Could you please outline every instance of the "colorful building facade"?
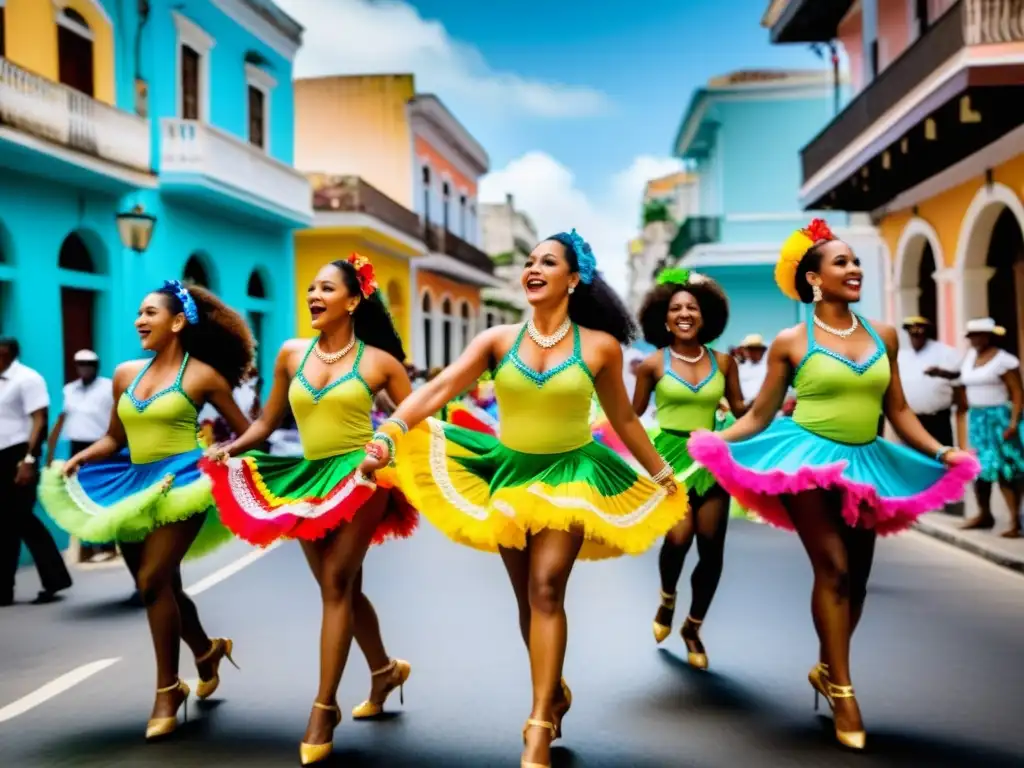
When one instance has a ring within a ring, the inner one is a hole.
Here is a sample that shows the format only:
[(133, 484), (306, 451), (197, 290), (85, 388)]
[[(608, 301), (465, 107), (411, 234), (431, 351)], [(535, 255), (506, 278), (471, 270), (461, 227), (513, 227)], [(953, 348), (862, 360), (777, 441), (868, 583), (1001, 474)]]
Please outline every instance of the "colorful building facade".
[(61, 411), (61, 385), (74, 376), (71, 358), (78, 349), (92, 348), (100, 355), (102, 374), (109, 375), (118, 362), (142, 354), (132, 323), (140, 298), (169, 278), (189, 278), (210, 287), (248, 317), (259, 340), (260, 367), (268, 371), (275, 348), (293, 333), (294, 315), (280, 299), (292, 295), (292, 230), (312, 221), (309, 183), (292, 168), (293, 120), (292, 61), (301, 43), (301, 27), (265, 0), (151, 0), (147, 5), (110, 0), (3, 0), (0, 5), (0, 332), (20, 339), (24, 362), (40, 371), (47, 380), (52, 399), (51, 420)]
[[(715, 78), (694, 93), (675, 139), (675, 154), (694, 169), (697, 190), (695, 209), (679, 225), (668, 251), (681, 265), (701, 271), (719, 282), (730, 296), (730, 321), (718, 345), (729, 348), (751, 332), (772, 339), (779, 331), (802, 320), (801, 306), (782, 295), (774, 283), (774, 268), (780, 244), (794, 230), (807, 224), (813, 214), (802, 211), (799, 204), (800, 174), (798, 151), (833, 115), (838, 85), (829, 71), (766, 71), (740, 71)], [(884, 278), (882, 244), (870, 223), (840, 214), (828, 216), (829, 224), (854, 247), (866, 270), (865, 288), (859, 311), (870, 317), (880, 317), (884, 310)]]
[(480, 205), (480, 216), (482, 248), (490, 256), (493, 263), (495, 276), (503, 283), (501, 287), (485, 288), (482, 295), (484, 304), (482, 326), (488, 328), (496, 325), (519, 322), (528, 311), (528, 305), (521, 286), (521, 279), (527, 258), (538, 242), (538, 234), (535, 226), (528, 215), (516, 207), (513, 195), (507, 194), (504, 202)]
[[(405, 211), (400, 217), (407, 222), (410, 210), (418, 220), (416, 252), (406, 257), (406, 272), (399, 277), (409, 298), (407, 351), (417, 366), (426, 369), (449, 364), (463, 350), (480, 326), (483, 310), (481, 288), (501, 286), (489, 258), (480, 248), (477, 184), (490, 165), (485, 151), (434, 95), (416, 93), (413, 75), (368, 75), (364, 76), (334, 76), (302, 80), (296, 83), (297, 165), (315, 177), (358, 177), (362, 183)], [(299, 239), (298, 268), (320, 257), (306, 254), (306, 244), (319, 236), (311, 233)], [(364, 253), (373, 260), (385, 255), (371, 249)], [(410, 228), (396, 227), (407, 235)]]
[(801, 201), (807, 206), (871, 213), (883, 237), (888, 258), (888, 314), (893, 319), (922, 314), (935, 322), (941, 340), (962, 347), (964, 326), (971, 318), (991, 316), (1009, 331), (1003, 345), (1019, 355), (1024, 346), (1024, 112), (1020, 107), (1024, 90), (1024, 5), (1013, 0), (878, 0), (805, 2), (774, 0), (763, 19), (774, 42), (803, 44), (836, 39), (847, 54), (856, 95), (846, 108), (801, 150)]

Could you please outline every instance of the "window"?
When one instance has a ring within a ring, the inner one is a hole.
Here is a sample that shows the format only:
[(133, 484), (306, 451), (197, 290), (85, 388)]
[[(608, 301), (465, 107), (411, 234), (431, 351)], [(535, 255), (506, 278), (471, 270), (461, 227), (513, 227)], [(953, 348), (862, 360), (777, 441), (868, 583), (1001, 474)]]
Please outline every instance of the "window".
[(66, 8), (57, 16), (58, 76), (60, 82), (91, 97), (94, 95), (93, 33), (84, 17), (70, 8)]
[(432, 317), (432, 304), (429, 292), (424, 292), (422, 299), (423, 336), (424, 350), (424, 368), (429, 371), (432, 366), (432, 332), (433, 328)]
[(451, 364), (452, 360), (452, 344), (453, 328), (452, 305), (451, 300), (446, 298), (443, 302), (442, 307), (442, 333), (443, 343), (442, 360), (445, 367)]
[(215, 41), (203, 29), (181, 13), (172, 12), (177, 32), (177, 113), (182, 119), (204, 121), (208, 119), (210, 94), (209, 75), (209, 55)]
[(445, 231), (449, 231), (449, 216), (450, 194), (450, 188), (449, 184), (446, 180), (442, 185), (442, 194), (443, 198), (442, 203), (442, 224)]
[(423, 218), (425, 223), (428, 223), (430, 219), (430, 193), (431, 175), (430, 168), (424, 164), (422, 171), (423, 195)]
[(914, 4), (914, 11), (916, 31), (916, 37), (919, 37), (927, 31), (929, 24), (929, 0), (913, 0)]
[(210, 287), (210, 280), (206, 268), (197, 256), (194, 255), (190, 257), (185, 266), (183, 276), (185, 283), (189, 283), (208, 288)]
[(874, 79), (879, 73), (880, 55), (879, 43), (877, 39), (871, 41), (869, 49), (869, 79)]
[(277, 82), (265, 71), (259, 66), (246, 62), (246, 67), (248, 118), (248, 139), (251, 144), (265, 151), (269, 151), (270, 128), (270, 95)]
[(467, 347), (472, 337), (472, 328), (469, 304), (464, 302), (461, 307), (462, 329), (462, 341), (461, 345), (463, 350)]
[(459, 230), (461, 235), (465, 236), (467, 232), (467, 223), (466, 219), (467, 207), (467, 198), (465, 194), (461, 194), (459, 201)]

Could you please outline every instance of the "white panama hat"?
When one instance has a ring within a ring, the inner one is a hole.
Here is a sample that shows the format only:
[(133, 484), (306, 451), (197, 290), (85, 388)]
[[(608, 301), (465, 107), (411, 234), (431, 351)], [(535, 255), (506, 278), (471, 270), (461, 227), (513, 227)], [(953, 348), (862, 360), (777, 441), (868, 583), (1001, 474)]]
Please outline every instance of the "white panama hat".
[(997, 336), (1004, 336), (1006, 332), (1005, 328), (996, 324), (993, 318), (989, 317), (985, 318), (978, 318), (970, 320), (966, 325), (965, 335), (988, 333)]

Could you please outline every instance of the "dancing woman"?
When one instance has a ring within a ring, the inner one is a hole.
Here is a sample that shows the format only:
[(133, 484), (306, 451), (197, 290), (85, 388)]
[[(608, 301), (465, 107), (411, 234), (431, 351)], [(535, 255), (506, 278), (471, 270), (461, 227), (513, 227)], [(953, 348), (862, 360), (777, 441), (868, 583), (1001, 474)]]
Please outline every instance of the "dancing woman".
[(719, 285), (709, 278), (684, 269), (666, 269), (659, 274), (657, 284), (644, 299), (639, 320), (647, 342), (659, 348), (639, 365), (632, 408), (639, 416), (647, 411), (652, 391), (655, 397), (657, 418), (660, 431), (654, 439), (655, 448), (672, 466), (678, 483), (687, 489), (691, 514), (667, 533), (660, 554), (661, 602), (652, 626), (657, 644), (663, 642), (670, 634), (676, 599), (676, 589), (686, 555), (696, 537), (699, 561), (691, 576), (691, 607), (681, 629), (690, 666), (705, 670), (709, 663), (699, 632), (721, 577), (730, 498), (707, 470), (695, 465), (685, 445), (692, 431), (715, 429), (721, 399), (726, 396), (731, 412), (740, 417), (745, 411), (736, 362), (731, 356), (706, 347), (721, 335), (728, 321), (728, 300)]
[[(630, 340), (634, 326), (620, 301), (597, 273), (591, 248), (574, 232), (558, 234), (540, 243), (527, 258), (521, 280), (534, 317), (522, 326), (499, 326), (479, 334), (455, 363), (411, 396), (373, 438), (363, 469), (369, 473), (384, 467), (396, 451), (401, 486), (423, 513), (454, 541), (501, 554), (517, 600), (521, 633), (529, 651), (533, 684), (533, 707), (524, 729), (523, 767), (549, 765), (551, 741), (560, 735), (562, 719), (571, 704), (571, 693), (561, 678), (567, 635), (564, 596), (575, 559), (596, 559), (643, 552), (686, 515), (686, 496), (676, 496), (671, 467), (659, 456), (631, 408), (623, 386), (621, 344)], [(499, 412), (500, 438), (427, 418), (492, 367)], [(615, 429), (653, 479), (640, 477), (627, 463), (592, 439), (589, 417), (595, 389)]]
[[(820, 643), (819, 662), (808, 675), (811, 686), (831, 704), (837, 742), (852, 749), (863, 749), (867, 738), (851, 682), (849, 659), (851, 637), (861, 617), (877, 534), (887, 535), (907, 529), (919, 515), (961, 497), (966, 484), (979, 472), (972, 455), (939, 444), (922, 426), (904, 398), (896, 362), (898, 343), (893, 327), (873, 325), (852, 312), (849, 305), (860, 300), (863, 272), (849, 245), (835, 238), (824, 222), (816, 219), (807, 229), (796, 232), (784, 243), (776, 269), (776, 281), (785, 295), (806, 304), (806, 322), (781, 332), (770, 348), (767, 377), (750, 411), (722, 433), (697, 432), (689, 440), (690, 455), (706, 466), (733, 498), (772, 524), (798, 532), (814, 571), (812, 615)], [(882, 411), (908, 448), (877, 437)], [(792, 381), (798, 401), (792, 418), (775, 418)]]
[(186, 702), (191, 690), (179, 677), (179, 646), (183, 639), (194, 654), (200, 680), (196, 692), (199, 698), (209, 698), (219, 685), (219, 664), (225, 657), (231, 660), (232, 640), (208, 637), (200, 622), (196, 607), (182, 589), (180, 565), (185, 556), (196, 557), (231, 539), (214, 510), (210, 485), (197, 466), (203, 452), (198, 439), (197, 414), (207, 401), (221, 413), (233, 431), (244, 432), (249, 423), (233, 399), (233, 391), (251, 364), (254, 342), (243, 318), (205, 289), (172, 281), (143, 298), (135, 324), (143, 349), (154, 353), (153, 358), (122, 363), (115, 371), (113, 382), (115, 403), (107, 435), (65, 462), (55, 462), (43, 473), (39, 497), (48, 514), (67, 532), (89, 542), (117, 541), (146, 608), (156, 656), (157, 694), (145, 738), (165, 737), (178, 727), (177, 710)]
[[(376, 393), (384, 390), (393, 403), (401, 403), (411, 392), (401, 341), (379, 294), (371, 263), (354, 253), (345, 261), (336, 261), (322, 267), (308, 288), (307, 299), (316, 339), (287, 341), (277, 356), (272, 390), (261, 416), (231, 444), (214, 450), (201, 466), (210, 477), (224, 523), (240, 537), (261, 547), (286, 538), (298, 539), (322, 594), (321, 659), (319, 687), (299, 753), (303, 765), (327, 760), (333, 748), (333, 730), (342, 722), (336, 696), (354, 634), (371, 668), (371, 697), (352, 711), (355, 719), (378, 716), (388, 695), (408, 679), (411, 665), (386, 655), (374, 607), (362, 592), (362, 564), (370, 544), (413, 533), (418, 515), (389, 481), (388, 472), (378, 473), (375, 484), (356, 471), (372, 434), (371, 413)], [(289, 406), (294, 414), (303, 450), (301, 457), (271, 455), (250, 450), (263, 443), (280, 423)]]

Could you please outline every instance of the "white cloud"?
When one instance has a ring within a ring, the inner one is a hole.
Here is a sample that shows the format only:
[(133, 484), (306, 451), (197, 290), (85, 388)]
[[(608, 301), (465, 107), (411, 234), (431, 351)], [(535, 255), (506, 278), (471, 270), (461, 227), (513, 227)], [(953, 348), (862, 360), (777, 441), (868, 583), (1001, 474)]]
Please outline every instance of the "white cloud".
[(591, 198), (576, 186), (572, 172), (546, 153), (534, 151), (512, 161), (504, 168), (490, 173), (481, 180), (479, 195), (483, 202), (501, 202), (508, 193), (514, 195), (516, 207), (528, 214), (536, 226), (540, 237), (575, 228), (592, 246), (605, 279), (621, 294), (625, 294), (627, 273), (626, 264), (628, 240), (638, 235), (642, 195), (646, 181), (681, 170), (679, 160), (638, 155), (626, 169), (615, 174), (597, 198)]
[(409, 4), (395, 0), (277, 0), (279, 6), (305, 26), (304, 43), (296, 59), (295, 76), (301, 77), (337, 74), (381, 74), (414, 73), (419, 90), (438, 93), (442, 97), (470, 99), (483, 110), (500, 110), (554, 118), (589, 116), (603, 111), (607, 106), (606, 96), (593, 89), (532, 80), (510, 73), (493, 71), (475, 47), (453, 39), (440, 22), (425, 19)]

